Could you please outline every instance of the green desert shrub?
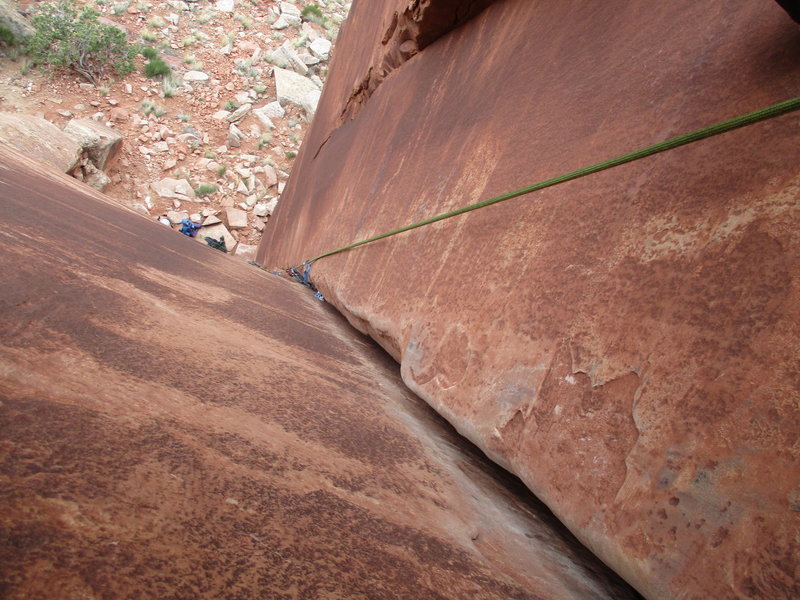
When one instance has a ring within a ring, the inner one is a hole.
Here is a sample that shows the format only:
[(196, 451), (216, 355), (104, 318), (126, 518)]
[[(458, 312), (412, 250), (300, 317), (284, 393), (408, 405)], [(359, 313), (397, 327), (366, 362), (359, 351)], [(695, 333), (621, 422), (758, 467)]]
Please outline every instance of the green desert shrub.
[(26, 38), (25, 51), (36, 65), (45, 65), (55, 69), (67, 69), (75, 71), (91, 82), (96, 83), (109, 73), (113, 72), (122, 77), (135, 70), (133, 60), (138, 48), (129, 44), (125, 33), (117, 28), (100, 22), (98, 12), (89, 7), (78, 8), (64, 0), (57, 3), (41, 4), (31, 20), (34, 32)]
[(201, 197), (213, 194), (218, 190), (218, 186), (215, 184), (208, 184), (204, 183), (197, 187), (194, 191), (197, 196)]
[(324, 14), (318, 5), (314, 4), (307, 4), (301, 11), (301, 16), (303, 20), (308, 21), (314, 22), (321, 25), (325, 20)]
[(162, 77), (170, 74), (172, 69), (160, 58), (157, 57), (152, 59), (146, 63), (144, 71), (146, 76), (152, 78)]
[(158, 104), (154, 101), (150, 100), (144, 100), (140, 106), (140, 110), (146, 115), (154, 114), (156, 117), (160, 117), (166, 114), (166, 109)]
[(13, 46), (17, 44), (16, 36), (14, 34), (12, 30), (5, 26), (0, 25), (0, 43), (9, 46)]

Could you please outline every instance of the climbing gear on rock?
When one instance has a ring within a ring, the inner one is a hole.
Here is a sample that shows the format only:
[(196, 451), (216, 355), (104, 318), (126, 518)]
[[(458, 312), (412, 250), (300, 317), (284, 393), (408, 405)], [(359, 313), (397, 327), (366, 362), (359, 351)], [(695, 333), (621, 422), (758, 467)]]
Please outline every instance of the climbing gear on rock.
[(210, 247), (211, 247), (227, 253), (227, 248), (225, 242), (224, 236), (222, 236), (217, 240), (207, 236), (203, 238)]
[(325, 301), (325, 298), (309, 280), (310, 270), (311, 266), (310, 261), (304, 263), (305, 268), (301, 274), (298, 270), (299, 266), (289, 269), (288, 273), (300, 283), (315, 292), (315, 297), (321, 301)]

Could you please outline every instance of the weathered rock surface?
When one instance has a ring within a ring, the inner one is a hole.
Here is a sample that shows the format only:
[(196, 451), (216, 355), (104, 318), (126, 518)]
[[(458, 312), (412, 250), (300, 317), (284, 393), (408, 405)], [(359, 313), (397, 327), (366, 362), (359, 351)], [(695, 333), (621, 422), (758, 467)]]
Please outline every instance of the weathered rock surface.
[(248, 244), (239, 243), (236, 247), (234, 255), (239, 258), (246, 261), (254, 261), (256, 256), (257, 250), (257, 246)]
[(330, 41), (324, 38), (316, 38), (308, 47), (312, 54), (321, 60), (328, 60), (332, 45)]
[(305, 63), (300, 59), (291, 42), (287, 40), (270, 55), (272, 63), (280, 67), (290, 69), (301, 75), (308, 74), (308, 69)]
[(305, 288), (234, 260), (108, 202), (99, 194), (56, 172), (35, 173), (28, 157), (0, 150), (0, 219), (6, 234), (0, 264), (4, 277), (0, 316), (0, 531), (0, 578), (5, 598), (300, 598), (416, 598), (508, 600), (631, 599), (631, 591), (602, 573), (602, 568), (525, 490), (463, 442), (399, 382), (394, 365)]
[(227, 117), (227, 122), (234, 123), (239, 121), (245, 117), (249, 113), (252, 108), (252, 104), (246, 103), (240, 106)]
[(304, 109), (309, 120), (313, 117), (316, 111), (319, 101), (321, 97), (321, 90), (312, 90), (307, 93), (302, 103), (302, 108)]
[[(84, 177), (84, 182), (97, 190), (102, 191), (111, 183), (109, 176), (104, 172), (96, 168), (92, 163), (88, 163), (86, 167), (84, 167), (85, 172)], [(145, 206), (145, 213), (147, 210)]]
[(227, 142), (228, 146), (236, 148), (240, 147), (243, 139), (245, 138), (245, 135), (235, 124), (231, 123), (228, 131)]
[(156, 182), (152, 182), (150, 186), (160, 197), (167, 198), (174, 198), (180, 200), (190, 200), (195, 199), (196, 195), (189, 182), (184, 179), (165, 178)]
[(283, 104), (290, 103), (302, 107), (306, 101), (308, 94), (319, 89), (310, 79), (292, 71), (275, 67), (276, 94), (279, 102)]
[(188, 211), (168, 211), (166, 216), (170, 223), (174, 225), (179, 224), (185, 219), (189, 218), (189, 214)]
[(78, 164), (80, 160), (81, 150), (80, 146), (56, 126), (42, 118), (28, 115), (9, 113), (0, 113), (0, 143), (7, 144), (25, 154), (33, 160), (37, 160), (50, 165), (65, 173), (73, 170)]
[(78, 144), (88, 155), (93, 164), (99, 169), (104, 169), (109, 162), (114, 158), (122, 144), (122, 135), (117, 131), (95, 120), (82, 118), (84, 119), (71, 119), (64, 128), (64, 133)]
[(208, 245), (204, 238), (209, 237), (215, 240), (224, 239), (228, 253), (234, 251), (238, 241), (231, 235), (231, 233), (221, 221), (217, 223), (209, 223), (208, 225), (204, 225), (199, 231), (195, 239), (197, 241), (205, 245)]
[(299, 26), (301, 23), (301, 11), (295, 4), (288, 2), (280, 2), (281, 18), (291, 26)]
[(183, 79), (188, 82), (203, 82), (209, 80), (210, 76), (206, 73), (201, 71), (191, 70), (183, 74)]
[[(492, 457), (515, 471), (592, 550), (649, 598), (800, 598), (800, 381), (796, 372), (800, 359), (800, 227), (797, 131), (800, 119), (796, 113), (321, 260), (311, 269), (313, 282), (360, 330), (368, 332), (399, 360), (407, 384)], [(586, 1), (545, 2), (499, 1), (451, 32), (458, 2), (416, 2), (356, 3), (338, 43), (325, 93), (258, 258), (267, 268), (294, 264), (331, 249), (795, 96), (800, 86), (798, 28), (774, 2), (612, 2), (601, 9)]]
[(16, 3), (9, 2), (8, 0), (0, 0), (0, 25), (5, 27), (19, 40), (34, 32), (33, 28), (25, 17), (20, 12)]
[(277, 118), (279, 119), (285, 116), (285, 111), (279, 102), (275, 101), (267, 104), (264, 106), (254, 110), (257, 114), (259, 112), (269, 118)]
[(226, 208), (223, 213), (225, 222), (228, 228), (233, 229), (247, 227), (247, 212), (234, 208)]

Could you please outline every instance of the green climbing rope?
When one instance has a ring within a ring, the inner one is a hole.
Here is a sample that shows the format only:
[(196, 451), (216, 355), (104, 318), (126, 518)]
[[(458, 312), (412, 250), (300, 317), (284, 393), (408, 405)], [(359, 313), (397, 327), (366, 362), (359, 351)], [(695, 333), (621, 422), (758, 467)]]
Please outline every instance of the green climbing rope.
[(800, 96), (795, 98), (719, 123), (601, 162), (525, 187), (457, 209), (444, 213), (326, 252), (306, 261), (296, 269), (326, 257), (411, 230), (517, 197), (631, 162), (739, 128), (795, 111), (800, 109)]

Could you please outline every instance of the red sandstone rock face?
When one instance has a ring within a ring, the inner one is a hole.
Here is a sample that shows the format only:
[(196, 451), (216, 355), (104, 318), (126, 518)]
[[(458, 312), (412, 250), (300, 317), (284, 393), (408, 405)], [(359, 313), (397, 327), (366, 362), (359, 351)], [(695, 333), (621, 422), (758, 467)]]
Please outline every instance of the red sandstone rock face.
[[(649, 598), (800, 598), (800, 406), (800, 355), (799, 116), (790, 115), (325, 259), (313, 265), (312, 279), (354, 325), (373, 336), (401, 363), (404, 381), (495, 460), (517, 473), (592, 550)], [(508, 0), (496, 3), (376, 79), (386, 57), (384, 34), (405, 10), (406, 2), (356, 2), (339, 42), (320, 107), (258, 258), (267, 267), (293, 265), (324, 251), (795, 96), (800, 88), (800, 31), (775, 2), (534, 2)]]
[(394, 363), (304, 288), (244, 264), (110, 203), (94, 191), (51, 170), (36, 173), (29, 160), (0, 146), (0, 211), (2, 294), (0, 301), (0, 595), (4, 598), (398, 599), (445, 598), (543, 599), (634, 598), (634, 592), (603, 568), (524, 488), (469, 447), (399, 381)]

